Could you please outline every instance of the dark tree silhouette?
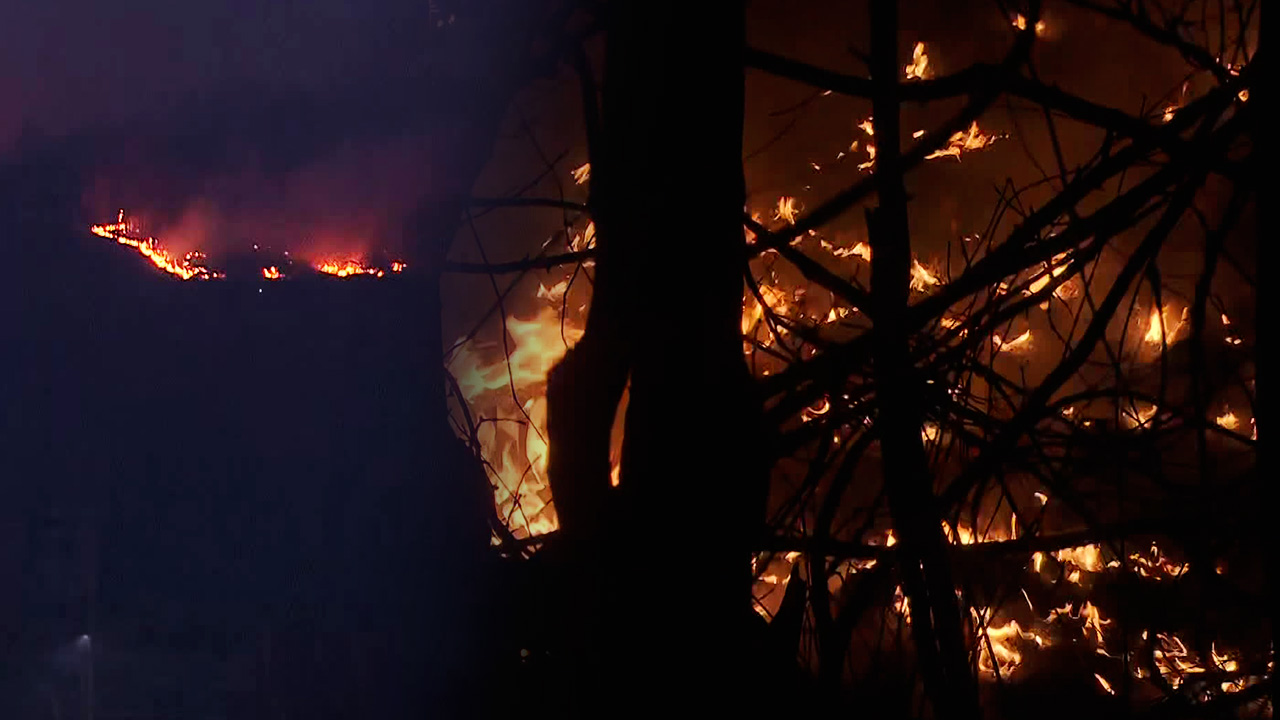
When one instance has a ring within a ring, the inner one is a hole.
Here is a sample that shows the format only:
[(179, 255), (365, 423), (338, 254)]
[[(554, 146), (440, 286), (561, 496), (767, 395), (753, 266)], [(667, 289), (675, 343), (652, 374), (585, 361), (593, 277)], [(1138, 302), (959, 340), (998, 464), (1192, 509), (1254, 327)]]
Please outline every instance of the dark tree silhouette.
[[(1256, 4), (1138, 4), (1064, 0), (1053, 11), (1115, 30), (1187, 75), (1182, 92), (1153, 105), (1135, 96), (1119, 107), (1061, 88), (1041, 65), (1042, 2), (995, 13), (1009, 28), (1001, 59), (935, 77), (902, 74), (913, 53), (902, 40), (898, 2), (871, 0), (865, 78), (744, 45), (743, 5), (688, 9), (619, 1), (598, 9), (604, 45), (600, 96), (587, 50), (568, 52), (582, 101), (591, 183), (587, 202), (524, 194), (474, 204), (562, 211), (566, 249), (515, 262), (455, 262), (450, 270), (495, 276), (571, 265), (591, 281), (585, 331), (547, 378), (549, 474), (560, 529), (540, 539), (500, 534), (499, 552), (534, 558), (565, 609), (552, 624), (564, 709), (586, 717), (667, 707), (672, 698), (731, 717), (771, 712), (751, 687), (763, 676), (784, 683), (787, 711), (861, 707), (891, 716), (1023, 716), (1055, 688), (1070, 698), (1033, 711), (1054, 716), (1255, 712), (1268, 688), (1256, 505), (1255, 433), (1225, 406), (1257, 418), (1248, 308), (1222, 295), (1251, 296), (1259, 111), (1250, 93), (1267, 67), (1258, 45)], [(806, 108), (837, 94), (869, 108), (864, 140), (876, 150), (842, 187), (805, 211), (782, 199), (772, 222), (743, 209), (743, 66), (810, 87)], [(976, 234), (946, 242), (946, 267), (921, 265), (921, 218), (912, 181), (927, 162), (977, 150), (978, 130), (1004, 104), (1040, 181), (1000, 186), (990, 222)], [(619, 482), (612, 484), (611, 428), (623, 395), (627, 397)], [(746, 610), (761, 584), (787, 588), (762, 606), (767, 629)], [(865, 209), (864, 249), (838, 238), (858, 208)], [(659, 202), (688, 206), (674, 223), (654, 218)], [(1230, 601), (1249, 608), (1232, 619), (1209, 608)], [(649, 595), (653, 567), (662, 567), (663, 597)], [(477, 422), (459, 424), (483, 458)], [(936, 118), (908, 138), (910, 117)], [(511, 284), (499, 297), (498, 315), (509, 314)], [(871, 266), (866, 287), (848, 262)], [(809, 680), (784, 674), (793, 658)], [(1016, 123), (1029, 115), (1042, 124), (1033, 132)], [(579, 229), (588, 216), (594, 224), (594, 243)], [(679, 287), (676, 310), (659, 297)], [(1040, 166), (1032, 142), (1052, 159)]]

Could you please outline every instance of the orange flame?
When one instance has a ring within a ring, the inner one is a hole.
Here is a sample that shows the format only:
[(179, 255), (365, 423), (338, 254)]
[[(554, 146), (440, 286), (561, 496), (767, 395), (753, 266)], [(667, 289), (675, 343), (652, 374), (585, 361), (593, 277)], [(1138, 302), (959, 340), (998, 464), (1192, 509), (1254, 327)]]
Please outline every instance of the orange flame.
[(929, 61), (923, 42), (917, 42), (913, 50), (912, 62), (904, 68), (904, 72), (907, 79), (922, 79), (926, 77)]
[(118, 243), (135, 249), (159, 269), (185, 280), (198, 279), (209, 279), (217, 276), (207, 268), (193, 261), (197, 256), (193, 252), (180, 261), (174, 258), (161, 244), (159, 240), (153, 237), (139, 237), (133, 234), (134, 228), (125, 219), (125, 212), (122, 208), (118, 214), (117, 223), (112, 224), (92, 225), (90, 231), (99, 236), (113, 240)]
[(947, 146), (927, 155), (925, 159), (933, 159), (943, 157), (955, 157), (958, 161), (962, 152), (977, 150), (988, 147), (997, 140), (997, 136), (984, 134), (980, 131), (977, 121), (974, 121), (968, 130), (955, 133), (949, 138)]
[(343, 278), (361, 275), (370, 275), (376, 277), (384, 277), (383, 269), (363, 265), (359, 260), (329, 260), (318, 263), (315, 267), (319, 272)]

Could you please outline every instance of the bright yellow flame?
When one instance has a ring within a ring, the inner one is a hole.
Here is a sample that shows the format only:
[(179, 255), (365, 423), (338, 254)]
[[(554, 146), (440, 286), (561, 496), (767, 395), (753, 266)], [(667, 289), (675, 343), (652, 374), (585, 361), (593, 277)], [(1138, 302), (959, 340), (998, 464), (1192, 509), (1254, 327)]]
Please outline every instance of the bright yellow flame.
[(778, 199), (775, 214), (775, 219), (783, 220), (789, 224), (794, 225), (797, 219), (798, 209), (795, 197), (783, 196)]
[(905, 67), (904, 71), (907, 79), (923, 79), (926, 75), (928, 68), (929, 59), (923, 42), (917, 42), (913, 50), (912, 62)]
[(933, 159), (943, 157), (955, 157), (958, 161), (962, 152), (977, 150), (988, 147), (997, 140), (996, 136), (983, 134), (979, 128), (978, 124), (975, 120), (968, 130), (955, 133), (949, 138), (947, 146), (928, 154), (925, 159)]
[(461, 344), (452, 353), (448, 365), (473, 415), (498, 420), (480, 423), (475, 431), (494, 489), (497, 511), (517, 538), (539, 535), (555, 530), (557, 523), (546, 474), (547, 461), (545, 380), (547, 373), (582, 334), (580, 329), (561, 322), (559, 315), (553, 308), (544, 308), (531, 318), (508, 318), (505, 325), (509, 338), (509, 355), (487, 362), (474, 341)]
[(589, 181), (591, 170), (591, 164), (587, 162), (572, 171), (572, 175), (576, 184), (582, 185)]
[(1157, 306), (1151, 309), (1147, 323), (1147, 330), (1142, 340), (1152, 346), (1172, 345), (1180, 339), (1179, 334), (1185, 323), (1188, 313), (1185, 307), (1178, 320), (1174, 321), (1170, 308), (1166, 307), (1163, 310)]
[(1066, 576), (1068, 581), (1078, 585), (1081, 578), (1080, 570), (1094, 573), (1101, 572), (1104, 568), (1100, 547), (1095, 544), (1091, 544), (1055, 551), (1051, 554), (1060, 562), (1069, 563), (1071, 567), (1068, 571)]
[(917, 260), (913, 258), (911, 269), (911, 281), (910, 286), (912, 290), (919, 292), (923, 292), (927, 291), (929, 287), (942, 284), (942, 281), (937, 277), (935, 273), (923, 265)]
[(869, 159), (865, 162), (861, 163), (857, 166), (859, 170), (867, 170), (875, 165), (876, 150), (876, 146), (867, 142), (866, 149)]
[[(1012, 21), (1013, 26), (1020, 30), (1026, 30), (1028, 21), (1026, 17), (1021, 14), (1017, 14)], [(1038, 36), (1043, 36), (1047, 28), (1044, 20), (1038, 20), (1035, 26), (1035, 34)]]
[(936, 441), (940, 436), (941, 431), (939, 427), (936, 423), (926, 422), (922, 427), (921, 433), (922, 439), (925, 443)]

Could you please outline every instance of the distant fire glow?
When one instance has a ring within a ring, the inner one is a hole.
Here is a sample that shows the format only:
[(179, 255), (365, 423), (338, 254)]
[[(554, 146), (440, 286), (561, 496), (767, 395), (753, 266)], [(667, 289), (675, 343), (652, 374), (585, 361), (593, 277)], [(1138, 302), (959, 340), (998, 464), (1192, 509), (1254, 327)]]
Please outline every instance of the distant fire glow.
[[(93, 225), (89, 228), (92, 233), (134, 249), (159, 269), (183, 280), (208, 280), (225, 278), (226, 274), (207, 266), (205, 254), (198, 251), (189, 252), (179, 260), (157, 237), (145, 235), (137, 224), (126, 217), (125, 211), (121, 208), (114, 223)], [(389, 274), (401, 274), (409, 267), (403, 260), (392, 260), (385, 268), (356, 258), (339, 258), (318, 260), (310, 270), (316, 273), (339, 278), (346, 278), (359, 276), (381, 278)], [(276, 264), (261, 266), (259, 279), (271, 281), (286, 279), (298, 273)], [(259, 249), (259, 245), (253, 245), (255, 251)]]
[(135, 249), (159, 269), (184, 280), (206, 280), (219, 276), (199, 262), (201, 256), (197, 253), (189, 253), (181, 260), (175, 259), (157, 238), (141, 235), (136, 227), (125, 218), (125, 212), (122, 208), (118, 214), (116, 223), (90, 226), (90, 231), (99, 236), (113, 240), (118, 243)]

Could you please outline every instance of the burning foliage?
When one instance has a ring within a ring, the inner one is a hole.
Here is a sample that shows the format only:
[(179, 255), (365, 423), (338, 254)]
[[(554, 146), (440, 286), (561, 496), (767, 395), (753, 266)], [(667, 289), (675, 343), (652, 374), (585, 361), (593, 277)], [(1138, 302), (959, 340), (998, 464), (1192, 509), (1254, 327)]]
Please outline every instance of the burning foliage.
[[(1186, 208), (1207, 203), (1185, 161), (1162, 151), (1160, 126), (1186, 140), (1232, 134), (1249, 62), (1246, 40), (1196, 56), (1198, 83), (1180, 83), (1176, 99), (1152, 120), (1129, 116), (1100, 151), (1071, 160), (1055, 145), (1062, 173), (1028, 187), (1000, 187), (987, 225), (959, 229), (931, 256), (909, 259), (911, 360), (924, 378), (920, 437), (942, 513), (941, 538), (951, 550), (971, 664), (986, 696), (1006, 686), (1031, 688), (1071, 666), (1084, 692), (1141, 706), (1168, 695), (1192, 704), (1235, 702), (1242, 711), (1258, 712), (1257, 689), (1270, 672), (1270, 648), (1225, 618), (1206, 628), (1169, 613), (1190, 595), (1224, 582), (1245, 593), (1257, 591), (1252, 569), (1235, 576), (1218, 561), (1238, 548), (1203, 553), (1181, 534), (1187, 493), (1217, 493), (1221, 481), (1187, 473), (1196, 466), (1249, 481), (1255, 433), (1248, 332), (1227, 316), (1213, 276), (1180, 286), (1152, 269)], [(755, 611), (768, 623), (804, 598), (795, 655), (815, 675), (881, 693), (875, 682), (911, 664), (912, 600), (898, 572), (899, 543), (875, 472), (854, 469), (881, 465), (876, 389), (865, 349), (873, 319), (866, 299), (874, 239), (830, 220), (854, 203), (815, 197), (807, 186), (753, 201), (744, 218), (750, 265), (742, 301), (743, 352), (766, 395), (777, 446), (767, 537), (753, 559)], [(553, 270), (524, 301), (505, 294), (504, 308), (538, 306), (490, 323), (499, 337), (482, 343), (474, 333), (456, 342), (448, 364), (457, 381), (457, 426), (488, 467), (501, 524), (494, 541), (501, 552), (520, 556), (557, 527), (546, 475), (545, 373), (580, 336), (595, 243), (595, 226), (581, 209), (528, 267), (554, 268), (554, 242), (563, 242), (568, 271)], [(909, 133), (919, 163), (1015, 148), (981, 127), (997, 121), (992, 113), (966, 116), (943, 131), (923, 129)], [(875, 117), (853, 116), (859, 137), (826, 157), (803, 160), (805, 175), (844, 176), (854, 189), (877, 167), (879, 133)], [(1107, 126), (1123, 115), (1026, 79), (1003, 88), (1055, 122)], [(823, 89), (813, 103), (860, 86), (755, 50), (758, 67)], [(902, 68), (902, 87), (930, 88), (936, 66), (920, 41)], [(1227, 237), (1247, 199), (1217, 209), (1206, 239)], [(1019, 37), (1045, 38), (1051, 30), (1042, 16), (1015, 14), (1010, 23)], [(1110, 20), (1167, 43), (1141, 11), (1117, 10)], [(1187, 363), (1215, 363), (1215, 380), (1192, 383)], [(1118, 191), (1105, 184), (1135, 164), (1151, 165)], [(570, 172), (572, 185), (588, 185), (590, 163)], [(1054, 22), (1055, 40), (1065, 40), (1073, 26)], [(1187, 347), (1207, 349), (1190, 362)], [(1114, 501), (1121, 485), (1131, 500)]]

